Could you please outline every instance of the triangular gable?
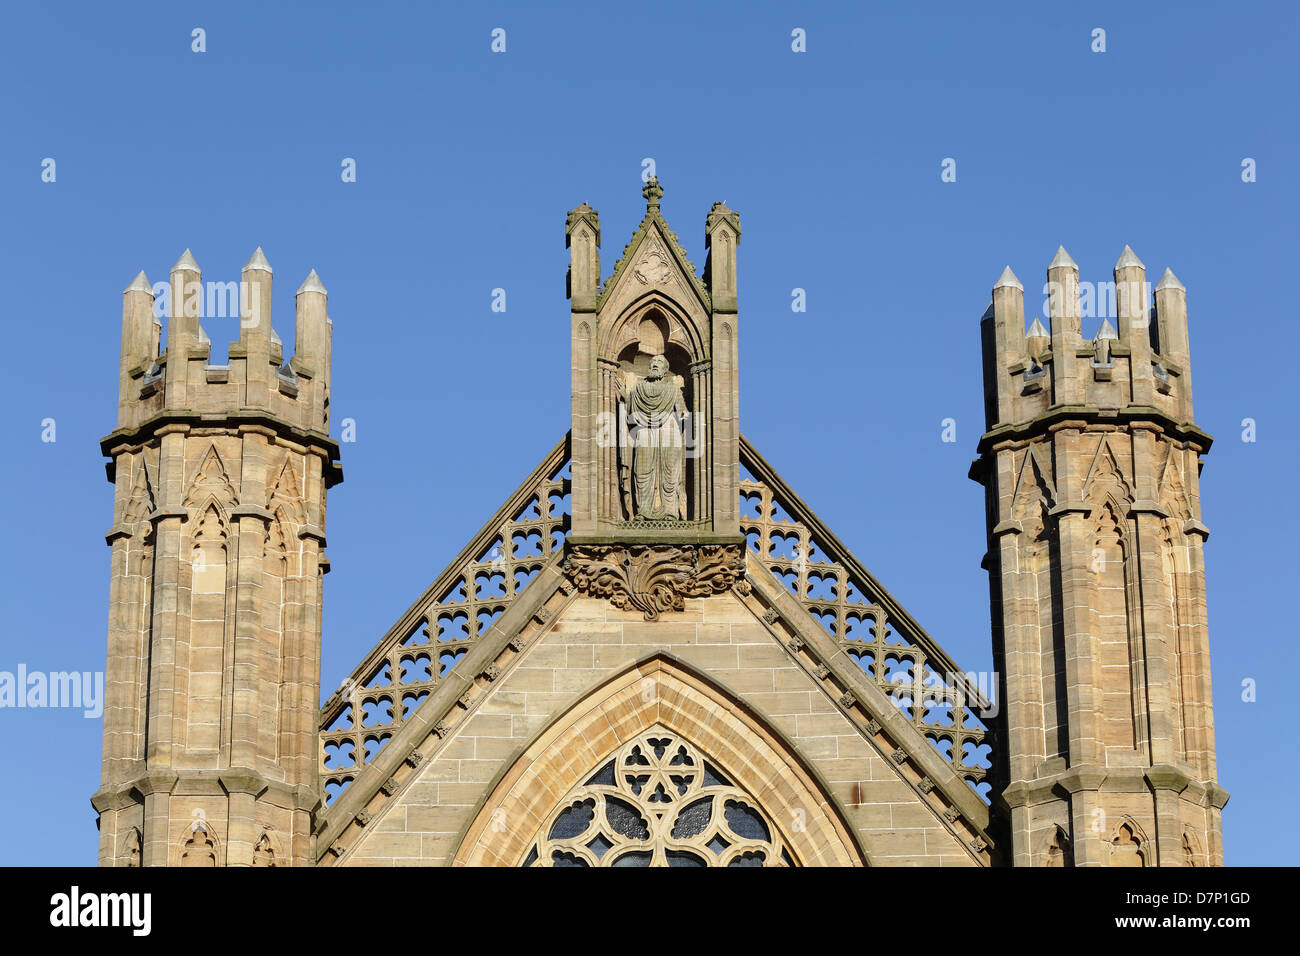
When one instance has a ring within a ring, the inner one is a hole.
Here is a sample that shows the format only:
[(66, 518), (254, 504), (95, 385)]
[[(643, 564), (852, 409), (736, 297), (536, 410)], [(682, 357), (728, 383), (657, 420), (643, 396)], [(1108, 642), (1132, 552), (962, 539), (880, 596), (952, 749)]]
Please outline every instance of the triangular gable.
[(1091, 462), (1083, 484), (1085, 497), (1091, 499), (1098, 487), (1105, 489), (1119, 489), (1120, 496), (1127, 500), (1131, 500), (1132, 494), (1107, 435), (1103, 435)]
[(1188, 518), (1192, 513), (1183, 475), (1182, 459), (1184, 454), (1181, 450), (1170, 444), (1167, 450), (1163, 469), (1158, 485), (1158, 500), (1171, 514), (1183, 519)]
[[(567, 527), (567, 438), (555, 448), (324, 705), (321, 712), (322, 785), (328, 804), (317, 819), (318, 854), (326, 864), (344, 855), (350, 842), (390, 796), (414, 779), (417, 767), (448, 730), (547, 623), (574, 591), (563, 570), (563, 542)], [(987, 796), (991, 741), (976, 712), (989, 705), (981, 691), (741, 437), (742, 527), (749, 541), (748, 579), (754, 611), (793, 656), (802, 660), (873, 746), (890, 756), (898, 774), (932, 805), (977, 860), (989, 860)], [(352, 742), (351, 753), (340, 753), (342, 740)], [(909, 692), (918, 682), (926, 687), (921, 694)]]
[(1035, 444), (1027, 447), (1022, 460), (1013, 497), (1013, 514), (1020, 518), (1024, 513), (1025, 509), (1041, 498), (1045, 499), (1048, 507), (1054, 506), (1057, 495), (1055, 487), (1048, 477), (1050, 470), (1044, 463), (1041, 456), (1045, 454), (1043, 446)]
[(143, 519), (156, 509), (156, 503), (153, 482), (149, 473), (149, 463), (146, 456), (141, 455), (132, 491), (123, 508), (122, 525), (128, 527)]
[(194, 474), (183, 502), (188, 507), (215, 497), (226, 508), (232, 507), (238, 498), (223, 460), (214, 443), (210, 444)]
[[(603, 309), (606, 303), (612, 301), (622, 285), (630, 283), (638, 287), (629, 291), (628, 300), (636, 298), (641, 289), (672, 283), (681, 286), (680, 292), (692, 293), (706, 312), (711, 310), (709, 295), (702, 280), (697, 276), (693, 263), (689, 260), (676, 235), (668, 226), (657, 205), (651, 205), (636, 231), (628, 242), (598, 298), (598, 306)], [(679, 301), (683, 301), (689, 296), (680, 296)]]

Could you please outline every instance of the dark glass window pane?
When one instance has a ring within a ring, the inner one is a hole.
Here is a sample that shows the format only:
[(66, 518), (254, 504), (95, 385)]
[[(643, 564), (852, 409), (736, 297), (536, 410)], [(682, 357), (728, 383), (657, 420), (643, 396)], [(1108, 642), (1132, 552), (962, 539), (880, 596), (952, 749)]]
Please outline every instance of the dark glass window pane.
[(705, 772), (703, 781), (703, 785), (707, 787), (714, 786), (730, 786), (729, 782), (723, 775), (718, 772), (716, 768), (709, 763), (705, 762)]
[(579, 836), (588, 829), (594, 817), (595, 811), (595, 799), (588, 798), (567, 808), (558, 816), (549, 833), (549, 839), (554, 840), (570, 839)]
[(734, 833), (746, 839), (769, 841), (770, 835), (766, 825), (757, 811), (743, 804), (733, 801), (727, 801), (724, 811), (728, 824)]
[(588, 863), (575, 855), (570, 853), (566, 853), (559, 851), (555, 851), (552, 855), (553, 867), (588, 867)]
[(695, 854), (683, 851), (671, 851), (666, 851), (666, 858), (669, 867), (704, 867), (708, 865), (705, 860)]
[(690, 839), (704, 832), (712, 817), (713, 802), (712, 798), (704, 798), (688, 805), (680, 811), (671, 833), (672, 839)]
[(611, 797), (606, 799), (606, 819), (615, 832), (631, 839), (639, 840), (648, 838), (648, 825), (637, 809), (625, 802)]

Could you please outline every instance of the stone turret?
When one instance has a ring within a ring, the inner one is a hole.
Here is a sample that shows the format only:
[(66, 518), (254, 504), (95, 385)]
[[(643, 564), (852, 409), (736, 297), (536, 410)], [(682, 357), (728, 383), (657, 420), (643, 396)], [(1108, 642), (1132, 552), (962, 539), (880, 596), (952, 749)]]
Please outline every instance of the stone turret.
[[(1209, 668), (1199, 471), (1212, 439), (1193, 423), (1185, 289), (1169, 271), (1157, 286), (1154, 311), (1147, 296), (1144, 264), (1127, 245), (1114, 267), (1114, 282), (1081, 288), (1079, 268), (1062, 246), (1046, 271), (1050, 331), (1036, 318), (1026, 335), (1023, 288), (1008, 267), (997, 282), (982, 327), (987, 428), (970, 475), (986, 488), (995, 662), (1001, 682), (1000, 738), (1006, 743), (998, 797), (1016, 865), (1201, 865), (1222, 863), (1220, 812), (1228, 795), (1217, 783)], [(1117, 326), (1104, 319), (1092, 340), (1082, 338), (1083, 305), (1102, 301), (1114, 290)]]
[[(311, 861), (313, 815), (320, 802), (316, 770), (320, 636), (326, 489), (342, 480), (337, 444), (328, 436), (330, 327), (325, 289), (313, 270), (297, 295), (297, 354), (287, 363), (271, 323), (273, 269), (259, 247), (243, 267), (240, 283), (203, 283), (201, 269), (188, 249), (171, 269), (170, 284), (151, 289), (143, 272), (125, 289), (117, 428), (100, 442), (115, 489), (108, 640), (108, 684), (101, 787), (91, 800), (99, 814), (101, 865), (296, 865)], [(215, 311), (239, 316), (240, 329), (225, 365), (211, 364), (211, 341), (201, 321)], [(163, 311), (168, 316), (166, 347), (160, 349)]]

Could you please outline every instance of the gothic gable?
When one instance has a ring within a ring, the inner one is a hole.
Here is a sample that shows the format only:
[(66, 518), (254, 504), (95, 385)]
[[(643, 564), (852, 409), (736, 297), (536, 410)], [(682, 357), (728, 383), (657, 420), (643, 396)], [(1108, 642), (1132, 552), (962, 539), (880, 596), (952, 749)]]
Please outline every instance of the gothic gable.
[[(953, 663), (820, 523), (746, 442), (742, 457), (749, 556), (738, 567), (700, 547), (646, 549), (655, 555), (640, 572), (626, 544), (596, 556), (580, 546), (563, 547), (567, 526), (566, 446), (560, 443), (321, 710), (322, 784), (328, 805), (319, 816), (317, 853), (321, 863), (483, 862), (488, 850), (467, 845), (476, 813), (487, 812), (503, 782), (524, 771), (520, 755), (540, 747), (544, 729), (623, 673), (666, 654), (719, 693), (712, 710), (748, 714), (782, 740), (783, 766), (807, 768), (853, 835), (843, 852), (876, 862), (989, 863), (986, 730), (975, 714), (983, 700)], [(659, 724), (682, 736), (683, 745), (717, 763), (727, 785), (752, 795), (758, 817), (775, 821), (785, 809), (772, 810), (744, 769), (683, 724), (669, 724), (660, 709), (628, 725), (543, 790), (549, 803), (513, 833), (518, 841), (533, 840), (566, 793), (577, 792), (615, 751)], [(764, 851), (767, 862), (809, 862), (792, 835), (774, 832)], [(659, 852), (694, 852), (687, 846), (661, 840)]]
[(692, 311), (698, 308), (704, 315), (712, 311), (709, 294), (677, 237), (662, 216), (659, 203), (664, 191), (653, 178), (643, 190), (648, 203), (646, 215), (629, 241), (600, 293), (598, 303), (601, 311), (615, 314), (646, 293), (659, 290)]

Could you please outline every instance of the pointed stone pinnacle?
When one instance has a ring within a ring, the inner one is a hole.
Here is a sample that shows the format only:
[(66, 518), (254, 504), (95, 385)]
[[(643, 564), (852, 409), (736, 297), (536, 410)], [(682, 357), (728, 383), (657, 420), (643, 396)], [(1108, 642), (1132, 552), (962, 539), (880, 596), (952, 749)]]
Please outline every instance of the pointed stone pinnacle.
[(1105, 340), (1118, 340), (1118, 334), (1116, 330), (1105, 317), (1095, 337), (1094, 341)]
[(1135, 267), (1145, 269), (1145, 266), (1132, 250), (1130, 246), (1126, 244), (1122, 253), (1115, 265), (1115, 270), (1130, 267)]
[(1057, 252), (1049, 265), (1049, 270), (1064, 267), (1079, 270), (1077, 265), (1065, 249), (1063, 245), (1058, 247)]
[(1170, 288), (1185, 292), (1185, 288), (1172, 271), (1171, 269), (1167, 268), (1159, 282), (1155, 287), (1155, 291), (1158, 292)]
[(186, 270), (196, 272), (201, 272), (200, 268), (194, 259), (189, 248), (187, 248), (182, 255), (172, 267), (171, 272), (182, 270)]
[(198, 341), (200, 345), (205, 344), (210, 344), (210, 338), (201, 324), (198, 327)]
[(1023, 286), (1014, 273), (1008, 264), (993, 288), (1012, 287), (1023, 292)]
[(283, 345), (282, 341), (275, 329), (271, 326), (270, 333), (270, 343), (274, 346), (282, 349)]
[(314, 269), (312, 269), (307, 277), (297, 290), (296, 295), (300, 295), (306, 292), (316, 292), (327, 296), (327, 291)]
[(1042, 324), (1039, 318), (1035, 317), (1026, 335), (1027, 338), (1050, 338), (1049, 334), (1047, 330)]
[(272, 268), (266, 258), (260, 246), (258, 246), (243, 267), (242, 271), (257, 270), (273, 273)]
[(152, 294), (152, 287), (147, 278), (145, 273), (142, 269), (132, 281), (128, 287), (124, 289), (124, 293), (134, 291), (142, 291)]

